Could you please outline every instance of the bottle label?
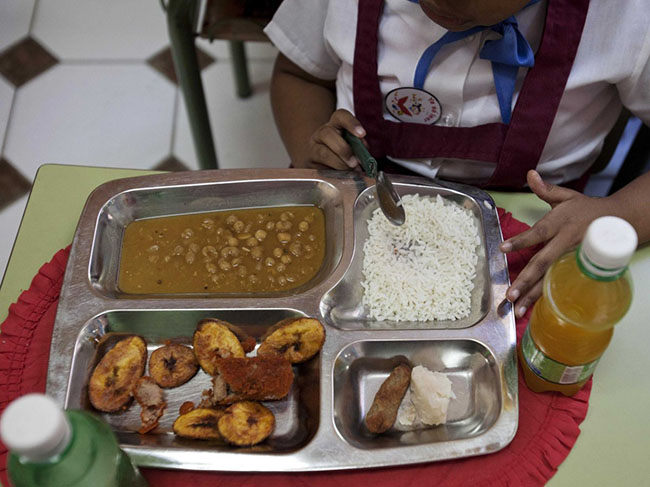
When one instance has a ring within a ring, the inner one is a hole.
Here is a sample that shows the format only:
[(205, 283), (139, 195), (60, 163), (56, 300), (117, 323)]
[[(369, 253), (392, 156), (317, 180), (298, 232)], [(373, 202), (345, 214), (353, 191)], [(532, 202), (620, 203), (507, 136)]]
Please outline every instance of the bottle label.
[(543, 353), (534, 342), (530, 333), (530, 328), (528, 325), (522, 338), (521, 347), (522, 354), (530, 369), (541, 378), (549, 382), (565, 385), (578, 383), (587, 379), (593, 374), (599, 359), (589, 363), (577, 366), (570, 366), (554, 360)]

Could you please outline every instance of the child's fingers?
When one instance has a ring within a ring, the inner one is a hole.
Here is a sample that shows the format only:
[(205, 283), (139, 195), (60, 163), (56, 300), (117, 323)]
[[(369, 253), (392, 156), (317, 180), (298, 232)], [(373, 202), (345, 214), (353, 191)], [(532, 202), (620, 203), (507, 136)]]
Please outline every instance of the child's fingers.
[(312, 162), (326, 166), (338, 170), (349, 170), (351, 169), (340, 157), (324, 144), (313, 144), (311, 151)]
[(367, 134), (358, 120), (348, 111), (344, 109), (338, 109), (332, 115), (328, 123), (320, 127), (312, 136), (310, 143), (310, 156), (313, 162), (341, 170), (355, 169), (360, 166), (360, 162), (353, 152), (351, 148), (342, 135), (343, 131), (346, 130), (360, 138), (366, 147), (369, 147), (367, 143), (363, 138)]
[(336, 165), (343, 169), (348, 169), (357, 167), (360, 163), (353, 153), (351, 148), (333, 125), (326, 124), (317, 131), (312, 139), (313, 147), (317, 153), (313, 157), (317, 157), (323, 160), (332, 161), (336, 159)]
[(506, 292), (506, 298), (511, 302), (519, 302), (543, 279), (544, 275), (553, 262), (573, 246), (567, 234), (559, 234), (550, 241), (538, 252), (533, 256)]
[(530, 229), (503, 242), (500, 246), (501, 251), (507, 253), (536, 245), (548, 241), (567, 228), (579, 216), (566, 207), (578, 202), (580, 198), (584, 198), (579, 192), (544, 182), (536, 171), (530, 170), (527, 175), (529, 186), (538, 197), (552, 206), (551, 211), (533, 225)]
[(330, 123), (338, 129), (344, 129), (360, 138), (366, 137), (366, 131), (358, 120), (348, 111), (344, 109), (337, 109), (330, 119)]
[(540, 253), (537, 253), (519, 274), (515, 280), (506, 292), (506, 299), (513, 303), (521, 303), (521, 299), (526, 296), (531, 289), (540, 281), (549, 265), (543, 255), (540, 257)]
[(535, 302), (542, 294), (543, 281), (539, 280), (539, 281), (529, 289), (527, 293), (515, 302), (513, 306), (516, 318), (522, 318)]
[(553, 219), (548, 217), (552, 214), (549, 213), (527, 230), (502, 242), (499, 247), (502, 252), (506, 253), (523, 249), (542, 243), (546, 242), (552, 238), (557, 234), (558, 230), (557, 226), (553, 224)]
[(580, 193), (573, 190), (542, 181), (543, 180), (537, 171), (531, 169), (527, 174), (527, 182), (531, 190), (541, 199), (552, 206), (552, 207), (575, 196)]

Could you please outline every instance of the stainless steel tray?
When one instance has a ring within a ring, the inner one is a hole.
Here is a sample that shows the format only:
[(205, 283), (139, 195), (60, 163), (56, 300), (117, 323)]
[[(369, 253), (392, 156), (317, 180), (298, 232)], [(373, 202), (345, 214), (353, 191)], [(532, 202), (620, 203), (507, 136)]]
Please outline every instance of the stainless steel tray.
[[(361, 302), (362, 245), (367, 235), (366, 221), (377, 206), (370, 180), (356, 173), (307, 170), (223, 170), (156, 175), (112, 181), (97, 188), (89, 198), (80, 219), (71, 250), (54, 327), (46, 391), (68, 408), (92, 409), (87, 399), (87, 380), (104, 347), (121, 334), (140, 334), (147, 340), (150, 352), (167, 340), (189, 344), (198, 320), (207, 317), (221, 318), (244, 327), (249, 334), (258, 338), (275, 322), (289, 316), (317, 316), (325, 325), (327, 338), (319, 356), (294, 369), (296, 380), (287, 400), (265, 403), (276, 415), (277, 427), (266, 443), (242, 450), (219, 443), (185, 440), (170, 432), (180, 404), (188, 400), (198, 402), (202, 390), (210, 386), (209, 377), (202, 372), (182, 387), (165, 391), (168, 407), (155, 434), (139, 435), (139, 406), (133, 405), (123, 413), (102, 415), (116, 433), (124, 450), (140, 465), (184, 469), (238, 471), (300, 471), (357, 468), (418, 463), (490, 453), (505, 447), (513, 438), (518, 424), (517, 379), (514, 318), (510, 305), (502, 300), (509, 281), (505, 257), (497, 249), (502, 237), (494, 204), (487, 193), (472, 187), (445, 183), (444, 187), (420, 178), (394, 176), (394, 185), (399, 194), (440, 195), (469, 208), (480, 229), (479, 259), (470, 315), (463, 320), (408, 323), (377, 322), (369, 320)], [(313, 280), (294, 291), (262, 295), (218, 295), (200, 294), (135, 296), (121, 294), (116, 284), (122, 235), (129, 222), (149, 217), (240, 208), (313, 204), (325, 211), (327, 247), (323, 268)], [(450, 405), (447, 424), (431, 428), (370, 435), (362, 425), (375, 393), (400, 356), (450, 375), (457, 398)]]

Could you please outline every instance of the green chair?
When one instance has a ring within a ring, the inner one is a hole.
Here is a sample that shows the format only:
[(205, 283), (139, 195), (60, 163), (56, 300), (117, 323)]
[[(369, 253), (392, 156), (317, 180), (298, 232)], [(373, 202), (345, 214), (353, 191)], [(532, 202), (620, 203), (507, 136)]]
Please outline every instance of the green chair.
[(282, 0), (168, 0), (166, 4), (161, 0), (167, 15), (167, 22), (173, 59), (177, 75), (186, 105), (194, 144), (200, 169), (217, 169), (218, 165), (195, 47), (195, 38), (198, 36), (212, 40), (217, 39), (229, 40), (237, 92), (242, 99), (251, 95), (244, 41), (269, 41), (262, 30), (270, 20)]

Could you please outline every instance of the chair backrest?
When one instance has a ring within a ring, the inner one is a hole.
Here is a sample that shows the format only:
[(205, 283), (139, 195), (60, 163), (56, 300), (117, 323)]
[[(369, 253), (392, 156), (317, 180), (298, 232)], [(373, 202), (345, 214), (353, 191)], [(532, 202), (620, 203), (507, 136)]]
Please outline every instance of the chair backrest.
[(243, 41), (269, 41), (263, 32), (264, 28), (268, 23), (283, 0), (208, 0), (205, 13), (199, 35), (204, 38)]
[(633, 142), (609, 190), (609, 194), (614, 193), (633, 180), (645, 173), (650, 171), (650, 127), (642, 123)]
[(605, 139), (601, 152), (596, 160), (593, 164), (590, 169), (591, 174), (596, 174), (605, 169), (611, 160), (618, 145), (627, 123), (631, 115), (629, 111), (625, 108), (623, 108), (616, 122)]

